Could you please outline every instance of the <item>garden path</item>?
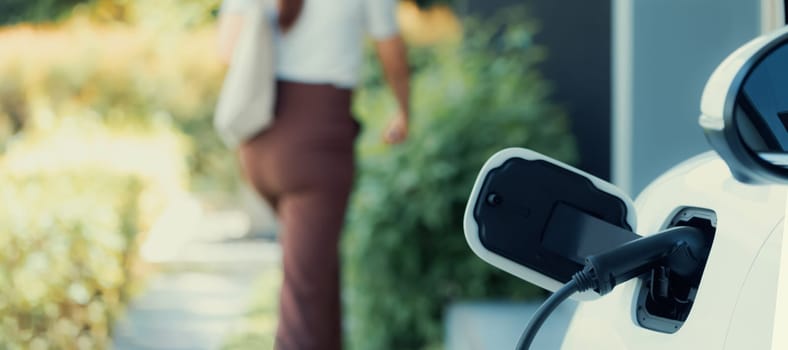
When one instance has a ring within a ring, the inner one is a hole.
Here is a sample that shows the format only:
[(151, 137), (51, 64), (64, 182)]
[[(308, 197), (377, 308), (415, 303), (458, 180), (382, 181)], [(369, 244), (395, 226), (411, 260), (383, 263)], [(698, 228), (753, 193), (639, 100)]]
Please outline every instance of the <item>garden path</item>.
[[(132, 300), (126, 315), (117, 322), (113, 334), (113, 347), (118, 350), (210, 350), (219, 349), (226, 338), (239, 325), (248, 309), (259, 276), (267, 269), (278, 268), (281, 252), (278, 244), (270, 238), (238, 238), (238, 230), (244, 228), (243, 215), (239, 212), (204, 212), (194, 209), (194, 203), (187, 200), (174, 210), (181, 215), (164, 214), (164, 223), (159, 225), (171, 229), (180, 225), (179, 230), (190, 229), (193, 234), (185, 235), (156, 233), (168, 231), (154, 228), (149, 239), (142, 249), (142, 255), (153, 264), (157, 271), (146, 283), (144, 291)], [(189, 227), (183, 227), (184, 222), (197, 223)]]

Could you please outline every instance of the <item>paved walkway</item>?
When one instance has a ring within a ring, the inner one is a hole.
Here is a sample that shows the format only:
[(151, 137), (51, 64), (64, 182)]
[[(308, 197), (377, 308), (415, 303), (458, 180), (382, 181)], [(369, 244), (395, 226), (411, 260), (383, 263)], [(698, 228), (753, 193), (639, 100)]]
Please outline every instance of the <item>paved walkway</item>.
[[(188, 203), (175, 209), (170, 222), (163, 222), (162, 227), (193, 230), (191, 235), (176, 235), (161, 233), (154, 229), (149, 240), (156, 243), (146, 248), (151, 253), (147, 254), (159, 271), (147, 281), (145, 291), (132, 300), (126, 315), (117, 322), (113, 334), (114, 350), (210, 350), (219, 349), (225, 339), (242, 320), (249, 307), (257, 280), (267, 269), (278, 268), (281, 255), (279, 245), (268, 239), (236, 239), (238, 226), (228, 222), (228, 213), (204, 213), (188, 209)], [(177, 222), (182, 220), (199, 223), (190, 227), (181, 227)], [(236, 227), (224, 233), (218, 227)], [(216, 223), (229, 223), (227, 226)]]
[(265, 268), (277, 268), (280, 252), (277, 244), (263, 241), (247, 241), (231, 243), (216, 243), (212, 247), (204, 245), (193, 251), (203, 251), (208, 261), (177, 261), (159, 265), (164, 271), (151, 279), (145, 292), (132, 301), (126, 317), (119, 321), (114, 332), (114, 348), (120, 350), (208, 350), (219, 349), (223, 340), (236, 327), (247, 310), (257, 278)]

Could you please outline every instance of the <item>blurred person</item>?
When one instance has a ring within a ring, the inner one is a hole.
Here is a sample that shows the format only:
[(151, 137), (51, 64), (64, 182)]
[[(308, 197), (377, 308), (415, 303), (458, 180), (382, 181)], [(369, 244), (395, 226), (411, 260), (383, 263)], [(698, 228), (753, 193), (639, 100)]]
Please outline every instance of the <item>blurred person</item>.
[[(342, 349), (342, 340), (338, 243), (354, 178), (354, 141), (361, 127), (351, 114), (352, 91), (359, 79), (365, 35), (371, 36), (388, 82), (398, 102), (399, 112), (388, 124), (383, 136), (385, 143), (398, 144), (407, 139), (409, 120), (409, 72), (405, 47), (396, 22), (396, 0), (280, 0), (271, 8), (276, 8), (277, 33), (274, 42), (277, 82), (273, 124), (240, 147), (240, 156), (244, 174), (258, 192), (274, 209), (281, 223), (284, 278), (280, 296), (280, 311), (275, 347), (286, 350), (317, 349), (325, 350)], [(221, 32), (237, 33), (242, 17), (226, 9), (239, 8), (242, 0), (225, 0), (221, 26), (226, 26)], [(220, 37), (220, 54), (225, 62), (230, 62), (233, 37)]]

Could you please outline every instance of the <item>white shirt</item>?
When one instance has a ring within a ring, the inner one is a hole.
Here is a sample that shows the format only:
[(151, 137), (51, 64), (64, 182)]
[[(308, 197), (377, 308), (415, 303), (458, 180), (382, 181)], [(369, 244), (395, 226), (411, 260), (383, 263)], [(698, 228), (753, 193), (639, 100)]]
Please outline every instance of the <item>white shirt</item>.
[[(303, 7), (293, 27), (285, 33), (278, 33), (275, 40), (277, 75), (280, 79), (305, 83), (331, 84), (340, 87), (352, 88), (358, 83), (363, 57), (363, 47), (365, 35), (369, 35), (378, 40), (385, 39), (397, 34), (399, 29), (396, 20), (396, 0), (304, 0)], [(229, 11), (240, 9), (242, 0), (225, 0), (223, 11)]]

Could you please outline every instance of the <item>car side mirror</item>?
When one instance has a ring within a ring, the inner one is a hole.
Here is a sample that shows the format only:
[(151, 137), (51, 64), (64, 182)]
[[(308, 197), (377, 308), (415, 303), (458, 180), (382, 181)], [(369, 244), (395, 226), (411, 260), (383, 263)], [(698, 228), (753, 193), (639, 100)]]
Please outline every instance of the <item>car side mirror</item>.
[[(573, 167), (533, 151), (520, 148), (509, 148), (496, 153), (485, 163), (476, 180), (465, 211), (464, 224), (466, 239), (474, 252), (487, 263), (553, 292), (569, 281), (574, 273), (583, 268), (585, 258), (638, 238), (633, 231), (635, 227), (635, 212), (631, 199), (613, 185)], [(586, 300), (599, 297), (595, 292), (578, 293), (575, 299)]]
[(710, 144), (726, 162), (735, 178), (743, 183), (762, 184), (777, 183), (788, 184), (788, 27), (775, 32), (756, 38), (735, 51), (718, 66), (706, 84), (702, 97), (700, 123)]

